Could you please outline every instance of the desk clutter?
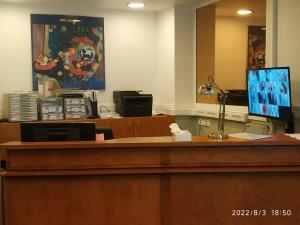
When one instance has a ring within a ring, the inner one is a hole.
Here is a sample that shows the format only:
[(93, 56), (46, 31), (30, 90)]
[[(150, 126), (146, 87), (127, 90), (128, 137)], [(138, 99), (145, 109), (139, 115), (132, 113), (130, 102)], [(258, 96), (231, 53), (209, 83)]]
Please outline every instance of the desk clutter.
[[(88, 91), (76, 92), (51, 92), (51, 96), (47, 94), (48, 95), (32, 92), (16, 92), (4, 94), (4, 113), (4, 118), (11, 122), (28, 121), (35, 121), (39, 120), (43, 121), (56, 120), (62, 120), (92, 118), (97, 118), (103, 114), (102, 108), (106, 106), (99, 106), (99, 111), (98, 113), (97, 91), (87, 90)], [(153, 98), (152, 94), (141, 94), (140, 91), (113, 91), (113, 99), (115, 107), (115, 112), (118, 116), (127, 117), (135, 117), (152, 116), (152, 112)], [(109, 113), (111, 118), (112, 114), (108, 108), (106, 107)]]
[[(97, 100), (95, 91), (89, 91), (87, 94), (83, 93), (75, 93), (61, 94), (56, 97), (47, 98), (43, 97), (39, 97), (37, 93), (27, 92), (17, 92), (4, 94), (4, 116), (7, 120), (11, 122), (26, 121), (35, 121), (39, 120), (43, 121), (54, 120), (74, 119), (91, 118), (97, 118)], [(90, 99), (90, 95), (94, 96)]]
[(38, 95), (34, 93), (22, 92), (23, 93), (18, 92), (14, 93), (4, 94), (4, 104), (5, 106), (3, 107), (4, 111), (4, 115), (8, 120), (12, 122), (23, 121), (32, 121), (37, 120), (38, 116), (37, 109), (38, 105), (37, 103)]
[(44, 99), (39, 99), (39, 119), (42, 120), (62, 120), (64, 119), (63, 102), (63, 98), (48, 98)]

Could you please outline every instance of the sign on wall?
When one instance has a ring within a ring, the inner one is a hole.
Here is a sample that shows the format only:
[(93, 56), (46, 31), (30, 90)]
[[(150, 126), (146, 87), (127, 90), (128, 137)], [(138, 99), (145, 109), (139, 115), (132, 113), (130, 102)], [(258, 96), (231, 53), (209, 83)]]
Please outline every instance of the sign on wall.
[(104, 19), (95, 17), (72, 16), (58, 15), (49, 15), (31, 14), (31, 28), (32, 40), (33, 90), (38, 90), (38, 81), (41, 79), (53, 78), (57, 80), (61, 87), (65, 89), (78, 89), (82, 90), (91, 89), (105, 89), (104, 45)]

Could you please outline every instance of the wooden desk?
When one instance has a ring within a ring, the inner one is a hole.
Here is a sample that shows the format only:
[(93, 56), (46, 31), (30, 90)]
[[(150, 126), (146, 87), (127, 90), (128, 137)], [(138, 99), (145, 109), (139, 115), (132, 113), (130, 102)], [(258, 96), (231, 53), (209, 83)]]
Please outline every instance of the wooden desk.
[(5, 225), (156, 225), (300, 225), (300, 142), (287, 136), (277, 136), (257, 141), (246, 141), (234, 139), (219, 142), (209, 140), (205, 137), (194, 137), (192, 142), (173, 142), (171, 137), (128, 138), (99, 142), (74, 142), (28, 143), (13, 142), (2, 144), (2, 159), (6, 159), (6, 170), (2, 171)]

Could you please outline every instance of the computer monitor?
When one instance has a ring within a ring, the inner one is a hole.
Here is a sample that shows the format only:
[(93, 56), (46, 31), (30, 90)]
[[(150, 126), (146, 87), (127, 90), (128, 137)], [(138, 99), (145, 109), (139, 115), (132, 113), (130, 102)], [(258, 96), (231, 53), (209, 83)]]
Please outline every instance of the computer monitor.
[(292, 115), (291, 91), (290, 86), (290, 71), (289, 67), (279, 67), (275, 68), (251, 69), (248, 69), (246, 73), (248, 96), (248, 107), (249, 115), (259, 116), (276, 119), (284, 121), (289, 121)]
[(24, 122), (20, 124), (21, 137), (21, 141), (28, 142), (32, 142), (55, 141), (90, 141), (95, 140), (96, 132), (96, 127), (95, 123), (89, 122), (62, 123), (56, 122)]

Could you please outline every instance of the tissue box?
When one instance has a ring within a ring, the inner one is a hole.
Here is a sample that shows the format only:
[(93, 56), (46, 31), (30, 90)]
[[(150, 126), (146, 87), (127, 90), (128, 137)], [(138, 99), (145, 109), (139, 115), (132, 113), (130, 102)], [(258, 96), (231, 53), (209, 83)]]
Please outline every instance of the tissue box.
[(173, 132), (173, 137), (175, 141), (192, 141), (192, 136), (190, 132), (186, 130), (182, 130), (182, 131), (174, 133)]

